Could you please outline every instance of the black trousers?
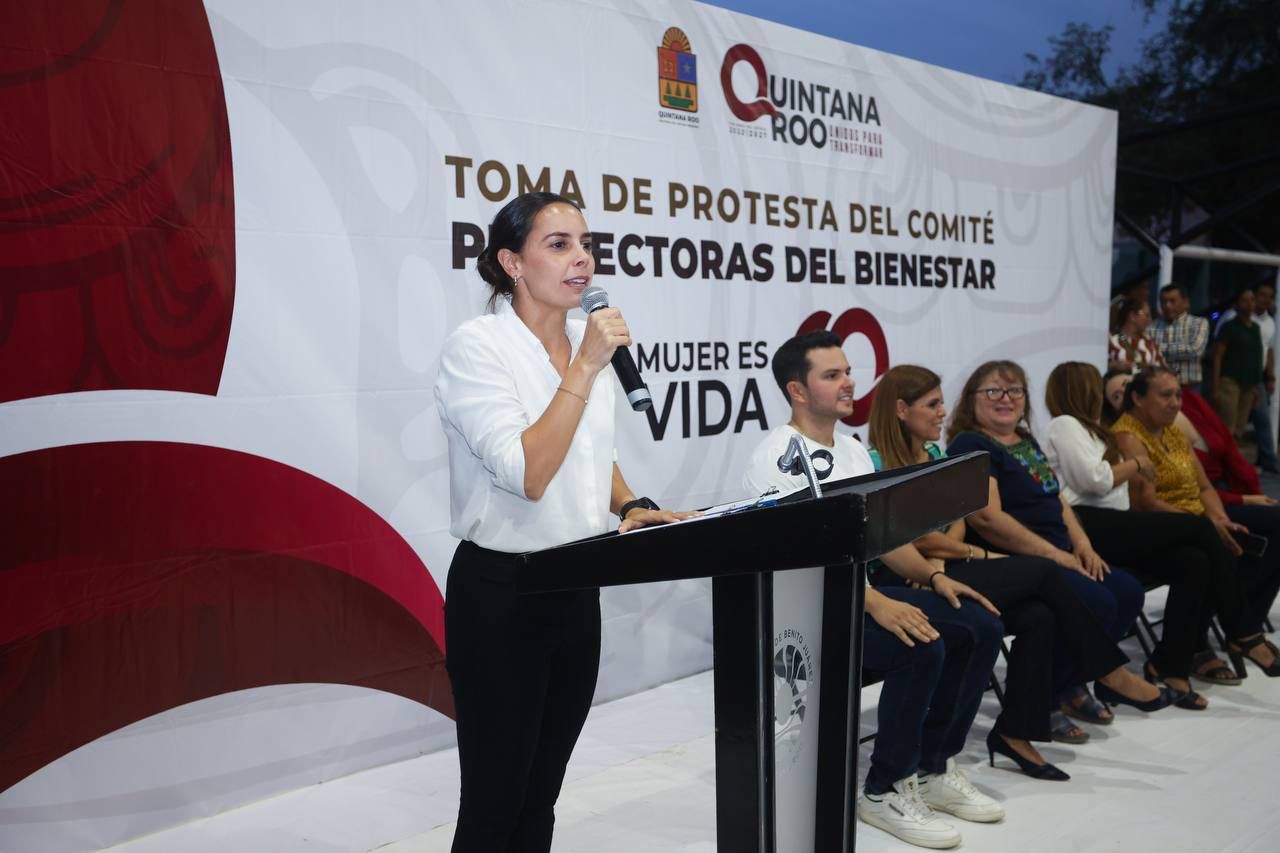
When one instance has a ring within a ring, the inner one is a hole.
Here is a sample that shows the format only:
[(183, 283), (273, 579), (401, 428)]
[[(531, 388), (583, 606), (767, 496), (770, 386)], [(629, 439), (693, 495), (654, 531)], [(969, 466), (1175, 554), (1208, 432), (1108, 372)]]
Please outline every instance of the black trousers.
[(1267, 618), (1280, 590), (1280, 506), (1252, 505), (1231, 505), (1226, 508), (1228, 515), (1232, 520), (1245, 525), (1252, 533), (1268, 537), (1269, 544), (1263, 557), (1237, 557), (1244, 594), (1245, 608), (1242, 627), (1242, 637), (1263, 631), (1263, 620)]
[(1186, 678), (1195, 652), (1206, 645), (1205, 636), (1210, 618), (1217, 612), (1228, 635), (1234, 638), (1251, 634), (1247, 624), (1244, 595), (1237, 563), (1219, 537), (1213, 525), (1206, 517), (1180, 513), (1122, 511), (1077, 505), (1074, 510), (1099, 555), (1109, 562), (1122, 564), (1146, 583), (1167, 582), (1169, 589), (1161, 637), (1152, 656), (1152, 663), (1163, 675)]
[(956, 560), (946, 562), (946, 574), (984, 594), (1000, 611), (1006, 630), (1015, 637), (1009, 654), (1003, 710), (996, 723), (1001, 732), (1011, 737), (1042, 741), (1050, 740), (1049, 708), (1054, 707), (1054, 664), (1056, 643), (1059, 639), (1067, 646), (1075, 669), (1075, 684), (1103, 676), (1128, 661), (1071, 585), (1067, 571), (1048, 560), (1034, 557), (1012, 556), (998, 559), (968, 562)]
[(464, 540), (455, 553), (448, 576), (445, 607), (447, 664), (454, 694), (461, 775), (460, 811), (452, 849), (456, 853), (550, 851), (556, 802), (568, 762), (590, 708), (599, 668), (601, 627), (598, 590), (518, 596), (514, 588), (514, 555), (487, 550)]

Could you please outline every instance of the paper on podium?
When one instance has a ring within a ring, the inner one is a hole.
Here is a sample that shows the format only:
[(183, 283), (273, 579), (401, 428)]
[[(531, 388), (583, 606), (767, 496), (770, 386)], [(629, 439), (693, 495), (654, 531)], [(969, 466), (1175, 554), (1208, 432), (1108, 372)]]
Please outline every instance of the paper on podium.
[[(759, 497), (741, 500), (717, 505), (700, 510), (700, 515), (674, 522), (671, 524), (683, 524), (720, 517), (727, 515), (776, 505), (780, 493), (773, 491)], [(624, 535), (655, 529), (668, 525), (652, 525), (638, 528), (627, 531)]]

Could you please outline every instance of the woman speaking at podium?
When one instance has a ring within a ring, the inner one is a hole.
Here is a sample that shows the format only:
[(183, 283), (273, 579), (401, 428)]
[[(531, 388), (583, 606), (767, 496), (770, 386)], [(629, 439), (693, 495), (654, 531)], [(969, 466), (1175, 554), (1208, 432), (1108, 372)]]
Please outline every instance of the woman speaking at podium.
[(614, 460), (614, 378), (606, 369), (616, 348), (632, 343), (627, 326), (617, 308), (596, 309), (583, 321), (566, 318), (593, 277), (591, 234), (579, 209), (567, 199), (550, 193), (528, 193), (511, 200), (495, 217), (477, 269), (492, 291), (488, 313), (463, 323), (444, 343), (435, 395), (449, 450), (451, 533), (460, 540), (448, 573), (446, 597), (447, 666), (454, 692), (461, 773), (460, 811), (452, 851), (550, 851), (556, 801), (570, 756), (591, 704), (598, 672), (601, 630), (598, 589), (519, 596), (514, 585), (516, 556), (610, 531), (612, 512), (621, 517), (621, 530), (673, 521), (690, 514), (659, 510), (653, 501), (633, 495)]

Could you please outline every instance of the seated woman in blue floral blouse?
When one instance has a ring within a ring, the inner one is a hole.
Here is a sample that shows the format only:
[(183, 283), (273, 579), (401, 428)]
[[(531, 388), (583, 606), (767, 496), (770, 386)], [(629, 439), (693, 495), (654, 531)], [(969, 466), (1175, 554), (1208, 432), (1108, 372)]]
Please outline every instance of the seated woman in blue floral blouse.
[[(990, 361), (979, 366), (966, 382), (947, 427), (949, 455), (982, 449), (990, 454), (990, 500), (988, 506), (969, 518), (968, 542), (1008, 553), (1048, 558), (1065, 570), (1076, 591), (1113, 641), (1124, 637), (1131, 629), (1143, 604), (1144, 586), (1128, 572), (1110, 567), (1097, 553), (1068, 502), (1061, 495), (1058, 476), (1030, 431), (1031, 411), (1026, 372), (1013, 361)], [(1055, 666), (1055, 680), (1063, 691), (1070, 714), (1096, 723), (1110, 723), (1111, 714), (1098, 706), (1081, 685), (1071, 685), (1071, 664), (1063, 648)]]
[[(1068, 650), (1076, 680), (1096, 678), (1107, 697), (1151, 711), (1168, 703), (1167, 696), (1123, 667), (1126, 658), (1075, 590), (1069, 574), (1049, 559), (1037, 556), (1009, 556), (1001, 551), (965, 543), (967, 525), (962, 520), (915, 541), (916, 548), (946, 573), (986, 595), (999, 609), (1007, 632), (1013, 635), (1002, 711), (988, 739), (989, 749), (1012, 758), (1023, 771), (1038, 778), (1065, 779), (1066, 775), (1045, 761), (1032, 742), (1052, 739), (1080, 743), (1089, 736), (1061, 716), (1050, 725), (1054, 692), (1053, 671), (1060, 647)], [(899, 364), (888, 371), (877, 384), (870, 417), (871, 457), (879, 471), (940, 459), (944, 453), (937, 447), (946, 413), (939, 376), (925, 367)], [(893, 582), (892, 572), (873, 577), (875, 583)]]

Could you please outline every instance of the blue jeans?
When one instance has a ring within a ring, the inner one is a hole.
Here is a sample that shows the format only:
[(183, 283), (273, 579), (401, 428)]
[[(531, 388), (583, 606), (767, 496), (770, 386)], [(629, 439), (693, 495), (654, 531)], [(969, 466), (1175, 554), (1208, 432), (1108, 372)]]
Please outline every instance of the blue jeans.
[[(1098, 623), (1112, 640), (1117, 642), (1131, 631), (1143, 604), (1145, 591), (1140, 581), (1125, 570), (1113, 566), (1101, 583), (1076, 572), (1064, 569), (1072, 586)], [(1079, 682), (1073, 662), (1064, 643), (1058, 639), (1054, 660), (1054, 690), (1059, 693)]]
[(917, 640), (911, 648), (868, 616), (863, 624), (863, 668), (884, 678), (878, 709), (878, 731), (865, 784), (867, 793), (884, 794), (895, 782), (916, 772), (943, 773), (947, 760), (961, 751), (996, 660), (1004, 630), (999, 618), (968, 600), (956, 611), (941, 596), (928, 591), (892, 587), (879, 590), (888, 597), (916, 606), (925, 613), (941, 637), (927, 644)]
[(1249, 419), (1254, 430), (1257, 447), (1257, 464), (1260, 468), (1273, 473), (1280, 468), (1280, 462), (1277, 458), (1276, 449), (1276, 441), (1270, 418), (1270, 396), (1265, 392), (1265, 388), (1260, 386), (1255, 404), (1249, 415)]

